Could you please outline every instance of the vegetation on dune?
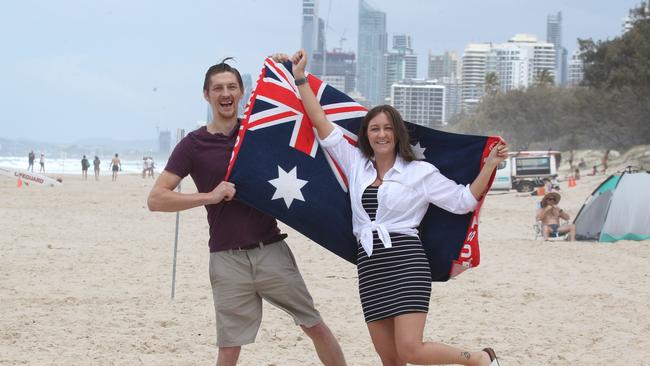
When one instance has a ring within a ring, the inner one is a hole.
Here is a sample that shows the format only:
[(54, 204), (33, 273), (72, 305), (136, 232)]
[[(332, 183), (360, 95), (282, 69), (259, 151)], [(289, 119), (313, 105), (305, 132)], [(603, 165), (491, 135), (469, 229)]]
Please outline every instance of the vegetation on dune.
[(552, 87), (552, 75), (538, 75), (534, 85), (526, 89), (499, 92), (493, 80), (486, 84), (487, 94), (473, 113), (461, 116), (452, 129), (459, 132), (481, 134), (499, 134), (509, 141), (512, 150), (521, 150), (535, 148), (550, 148), (563, 150), (593, 148), (625, 150), (635, 145), (648, 144), (650, 140), (650, 16), (642, 7), (633, 11), (633, 28), (619, 37), (609, 41), (578, 40), (585, 65), (584, 81), (580, 87)]

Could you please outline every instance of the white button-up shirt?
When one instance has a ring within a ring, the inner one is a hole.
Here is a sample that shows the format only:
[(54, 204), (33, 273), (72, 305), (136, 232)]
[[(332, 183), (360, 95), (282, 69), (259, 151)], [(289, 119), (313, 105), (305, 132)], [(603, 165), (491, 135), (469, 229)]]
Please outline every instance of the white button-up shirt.
[(353, 219), (353, 232), (369, 257), (373, 253), (373, 231), (377, 231), (379, 237), (385, 247), (392, 247), (390, 232), (412, 235), (418, 235), (417, 229), (426, 212), (430, 202), (452, 213), (464, 214), (473, 210), (478, 203), (468, 186), (460, 185), (447, 178), (432, 164), (422, 161), (406, 162), (398, 155), (392, 168), (386, 172), (378, 191), (378, 206), (375, 220), (371, 221), (369, 216), (362, 206), (362, 195), (366, 188), (374, 182), (377, 176), (377, 172), (372, 161), (364, 156), (360, 149), (350, 144), (344, 139), (340, 129), (337, 125), (332, 133), (319, 142), (329, 152), (340, 165), (348, 179)]

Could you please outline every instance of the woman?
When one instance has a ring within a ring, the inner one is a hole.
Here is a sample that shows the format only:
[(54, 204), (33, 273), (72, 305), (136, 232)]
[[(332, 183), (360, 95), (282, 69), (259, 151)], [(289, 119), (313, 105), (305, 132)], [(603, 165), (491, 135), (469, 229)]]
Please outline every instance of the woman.
[[(494, 351), (490, 348), (476, 352), (469, 352), (439, 343), (423, 342), (423, 333), (431, 290), (431, 275), (427, 259), (416, 230), (430, 202), (454, 213), (466, 213), (474, 209), (478, 200), (486, 191), (490, 176), (498, 164), (507, 157), (508, 150), (505, 144), (499, 144), (489, 155), (481, 172), (469, 187), (458, 185), (445, 177), (432, 165), (425, 162), (417, 161), (409, 143), (408, 132), (398, 112), (391, 106), (378, 106), (369, 111), (362, 122), (358, 138), (359, 149), (347, 143), (338, 127), (329, 122), (305, 78), (306, 55), (302, 49), (292, 56), (293, 73), (304, 107), (324, 146), (342, 167), (349, 181), (353, 218), (353, 230), (358, 240), (358, 257), (359, 289), (364, 316), (375, 348), (384, 365), (429, 364), (498, 365)], [(277, 54), (272, 57), (281, 62), (288, 60), (288, 55)]]

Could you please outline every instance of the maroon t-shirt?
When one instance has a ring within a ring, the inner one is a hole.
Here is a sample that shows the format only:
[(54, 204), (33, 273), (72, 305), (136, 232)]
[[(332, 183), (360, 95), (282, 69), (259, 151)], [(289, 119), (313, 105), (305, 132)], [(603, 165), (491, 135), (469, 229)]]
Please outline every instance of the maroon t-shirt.
[[(225, 177), (227, 169), (239, 128), (235, 127), (229, 136), (218, 133), (212, 135), (205, 126), (190, 133), (179, 142), (173, 151), (164, 169), (183, 178), (190, 174), (199, 192), (203, 193), (212, 191)], [(279, 236), (280, 231), (274, 218), (237, 200), (232, 200), (206, 206), (210, 235), (209, 244), (210, 252), (214, 252), (229, 249), (250, 245), (263, 241), (268, 241)]]

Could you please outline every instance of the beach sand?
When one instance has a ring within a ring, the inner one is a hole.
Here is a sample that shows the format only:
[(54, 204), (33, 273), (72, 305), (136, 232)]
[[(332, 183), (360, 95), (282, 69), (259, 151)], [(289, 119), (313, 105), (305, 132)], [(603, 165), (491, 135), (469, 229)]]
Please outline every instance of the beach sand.
[[(148, 212), (145, 199), (154, 181), (134, 175), (122, 175), (115, 184), (107, 176), (98, 181), (81, 181), (78, 176), (65, 176), (63, 188), (17, 187), (15, 180), (0, 179), (0, 365), (213, 365), (216, 353), (214, 312), (208, 275), (208, 228), (203, 207), (181, 213), (177, 276), (176, 299), (170, 300), (175, 214)], [(533, 229), (535, 206), (540, 197), (521, 197), (514, 193), (488, 195), (482, 212), (480, 229), (481, 265), (447, 283), (434, 283), (424, 338), (475, 350), (488, 346), (494, 347), (505, 365), (650, 365), (650, 268), (650, 242), (625, 241), (614, 244), (551, 242), (535, 241)], [(292, 249), (320, 312), (342, 345), (349, 365), (380, 365), (370, 341), (358, 301), (356, 269), (284, 225)], [(255, 344), (243, 346), (239, 365), (315, 365), (320, 364), (309, 340), (285, 313), (265, 303), (263, 322)], [(603, 176), (583, 177), (573, 189), (563, 183), (561, 207), (573, 217)], [(182, 185), (185, 192), (195, 191), (190, 180)]]

